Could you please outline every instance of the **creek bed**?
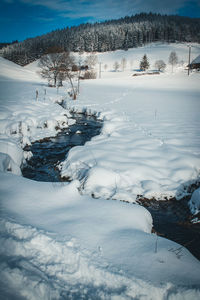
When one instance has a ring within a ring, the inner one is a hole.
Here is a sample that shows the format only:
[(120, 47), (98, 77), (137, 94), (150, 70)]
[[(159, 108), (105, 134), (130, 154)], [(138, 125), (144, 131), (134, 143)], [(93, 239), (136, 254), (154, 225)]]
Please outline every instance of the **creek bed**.
[[(74, 114), (73, 116), (76, 120), (76, 124), (73, 125), (66, 129), (61, 131), (56, 137), (44, 139), (44, 140), (35, 142), (25, 150), (30, 150), (33, 154), (33, 156), (22, 169), (23, 176), (37, 181), (56, 182), (61, 181), (60, 174), (58, 168), (56, 167), (58, 163), (62, 162), (71, 148), (75, 146), (83, 145), (93, 137), (101, 133), (100, 132), (102, 127), (102, 122), (91, 116), (87, 116), (82, 114)], [(188, 200), (175, 201), (177, 200), (162, 201), (150, 200), (146, 199), (145, 201), (140, 201), (141, 205), (145, 206), (150, 212), (153, 218), (154, 228), (157, 233), (162, 236), (172, 240), (188, 248), (191, 253), (199, 259), (200, 259), (200, 224), (191, 224), (188, 220), (190, 213), (187, 204)], [(177, 251), (181, 257), (181, 248), (177, 246), (177, 249), (172, 249), (172, 251)]]
[[(178, 201), (175, 199), (163, 201), (149, 200), (141, 201), (141, 204), (148, 209), (151, 214), (153, 219), (154, 229), (157, 233), (159, 235), (174, 241), (187, 248), (194, 256), (200, 260), (200, 223), (193, 224), (190, 222), (191, 214), (188, 205), (188, 198)], [(177, 246), (177, 247), (171, 250), (172, 251), (177, 252), (178, 255), (181, 256), (182, 247)]]
[(23, 176), (33, 180), (39, 181), (50, 182), (59, 182), (61, 181), (59, 169), (56, 167), (60, 162), (64, 161), (66, 156), (68, 152), (72, 147), (77, 146), (83, 145), (93, 137), (100, 134), (102, 126), (102, 121), (97, 120), (94, 116), (87, 116), (83, 114), (73, 114), (73, 118), (76, 119), (76, 123), (58, 133), (56, 137), (47, 138), (43, 140), (35, 142), (30, 146), (26, 147), (26, 151), (30, 151), (33, 153), (33, 157), (22, 167), (22, 172)]

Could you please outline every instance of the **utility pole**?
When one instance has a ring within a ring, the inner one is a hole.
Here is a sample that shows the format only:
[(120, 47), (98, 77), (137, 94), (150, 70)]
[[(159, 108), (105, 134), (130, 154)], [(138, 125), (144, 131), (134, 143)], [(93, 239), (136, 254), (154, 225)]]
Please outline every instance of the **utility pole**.
[(38, 101), (38, 97), (39, 95), (38, 90), (36, 90), (36, 101)]
[(190, 69), (190, 64), (191, 50), (191, 45), (187, 46), (189, 47), (189, 52), (188, 65), (188, 75), (189, 77)]
[(99, 64), (99, 78), (101, 78), (101, 61)]

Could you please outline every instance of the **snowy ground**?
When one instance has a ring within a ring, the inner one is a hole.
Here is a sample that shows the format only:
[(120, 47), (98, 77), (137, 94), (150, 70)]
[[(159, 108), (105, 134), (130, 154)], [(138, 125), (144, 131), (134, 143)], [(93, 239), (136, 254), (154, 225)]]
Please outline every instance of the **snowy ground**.
[[(200, 93), (199, 80), (199, 74), (195, 73), (188, 77), (185, 68), (179, 65), (175, 69), (173, 75), (169, 65), (165, 74), (132, 77), (133, 72), (103, 72), (101, 79), (85, 82), (81, 86), (81, 94), (79, 99), (76, 103), (69, 101), (67, 106), (76, 111), (101, 112), (101, 117), (105, 122), (102, 134), (83, 147), (73, 148), (62, 168), (62, 174), (81, 180), (85, 193), (92, 193), (97, 197), (102, 196), (108, 198), (128, 200), (134, 202), (139, 194), (149, 198), (165, 199), (164, 197), (182, 197), (185, 193), (184, 187), (199, 178), (200, 166), (200, 121), (199, 117), (200, 105), (199, 97)], [(148, 53), (149, 60), (154, 64), (155, 59), (163, 58), (167, 63), (167, 58), (171, 50), (175, 50), (182, 61), (187, 58), (187, 45), (168, 46), (162, 45), (152, 47), (140, 48), (127, 52), (127, 62), (131, 56), (142, 57), (142, 53)], [(86, 176), (82, 174), (82, 167), (83, 163), (88, 165), (88, 172)], [(125, 51), (118, 51), (112, 55), (116, 57), (126, 55)], [(105, 62), (111, 54), (105, 54)]]
[[(58, 91), (46, 87), (35, 73), (35, 64), (22, 68), (0, 58), (1, 69), (0, 84), (0, 109), (1, 113), (0, 126), (0, 170), (1, 220), (0, 295), (0, 299), (160, 299), (200, 299), (200, 263), (184, 247), (151, 233), (152, 219), (148, 211), (136, 204), (130, 204), (105, 199), (109, 198), (134, 202), (138, 195), (160, 198), (174, 196), (181, 197), (184, 193), (183, 186), (198, 178), (200, 166), (199, 74), (192, 74), (189, 78), (181, 65), (171, 74), (170, 67), (163, 75), (132, 77), (130, 69), (123, 72), (113, 72), (109, 69), (102, 73), (102, 79), (81, 82), (80, 98), (75, 102), (67, 99), (67, 106), (71, 109), (81, 112), (95, 113), (105, 121), (102, 134), (83, 146), (72, 149), (62, 167), (62, 175), (71, 176), (74, 180), (70, 183), (47, 183), (31, 181), (20, 176), (20, 165), (24, 158), (32, 154), (21, 151), (24, 145), (42, 137), (55, 135), (57, 127), (65, 127), (72, 123), (69, 112), (53, 102), (66, 96), (65, 89)], [(170, 51), (175, 49), (182, 59), (187, 56), (187, 45), (158, 45), (119, 53), (100, 54), (102, 63), (116, 60), (115, 56), (122, 57), (152, 55), (151, 59), (167, 59)], [(36, 102), (36, 88), (40, 95)], [(193, 49), (198, 55), (198, 48)], [(196, 206), (199, 200), (194, 200)], [(90, 194), (98, 198), (94, 199)]]

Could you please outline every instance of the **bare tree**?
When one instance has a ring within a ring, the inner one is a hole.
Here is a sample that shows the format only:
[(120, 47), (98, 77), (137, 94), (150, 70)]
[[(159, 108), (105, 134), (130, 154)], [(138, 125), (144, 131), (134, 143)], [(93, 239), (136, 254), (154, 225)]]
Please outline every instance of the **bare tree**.
[(89, 66), (88, 67), (91, 69), (94, 68), (97, 63), (98, 63), (98, 59), (96, 55), (94, 54), (90, 54), (85, 60), (85, 64)]
[(155, 62), (155, 66), (158, 71), (164, 71), (166, 67), (166, 65), (164, 61), (162, 60), (158, 60)]
[(172, 66), (172, 72), (173, 74), (173, 70), (174, 64), (175, 66), (178, 62), (178, 58), (177, 55), (175, 51), (172, 51), (169, 56), (169, 64), (173, 65)]
[(80, 52), (78, 58), (78, 80), (77, 91), (79, 94), (80, 90), (80, 81), (82, 68), (83, 60), (81, 55), (83, 54)]
[(116, 61), (113, 66), (113, 67), (115, 71), (116, 72), (119, 68), (120, 66), (118, 62)]
[(72, 72), (72, 67), (74, 64), (74, 57), (67, 52), (63, 53), (63, 63), (60, 67), (61, 71), (63, 72), (65, 77), (69, 82), (71, 87), (72, 93), (71, 92), (73, 100), (76, 100), (77, 94), (77, 88), (75, 88), (73, 80), (74, 76), (75, 78), (75, 74), (76, 73)]
[(53, 86), (55, 87), (57, 82), (58, 76), (60, 72), (60, 66), (62, 62), (62, 55), (59, 53), (50, 53), (41, 57), (39, 62), (39, 66), (41, 69), (39, 72), (39, 73), (43, 79), (44, 78), (48, 79), (49, 82), (53, 81)]
[(126, 59), (124, 58), (122, 58), (121, 62), (121, 66), (123, 72), (125, 70), (127, 63)]
[(59, 81), (59, 85), (62, 85), (62, 81), (66, 79), (69, 81), (72, 91), (72, 96), (75, 101), (77, 94), (73, 81), (74, 73), (73, 71), (72, 73), (72, 67), (74, 64), (74, 60), (73, 56), (71, 56), (69, 52), (63, 52), (61, 53), (50, 53), (41, 57), (39, 64), (39, 65), (41, 69), (39, 73), (43, 78), (47, 78), (50, 83), (53, 79), (53, 86), (56, 86), (57, 82), (58, 81)]

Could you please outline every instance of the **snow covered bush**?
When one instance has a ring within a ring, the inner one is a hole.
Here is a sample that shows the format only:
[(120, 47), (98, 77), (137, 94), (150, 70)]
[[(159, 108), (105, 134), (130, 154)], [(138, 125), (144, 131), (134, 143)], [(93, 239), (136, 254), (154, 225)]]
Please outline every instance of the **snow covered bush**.
[(95, 71), (93, 70), (89, 70), (91, 71), (86, 71), (84, 74), (83, 79), (96, 79), (97, 75)]

